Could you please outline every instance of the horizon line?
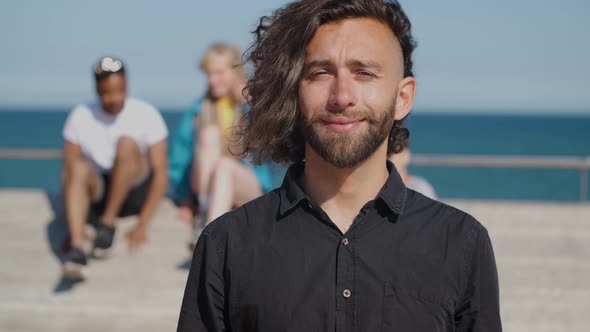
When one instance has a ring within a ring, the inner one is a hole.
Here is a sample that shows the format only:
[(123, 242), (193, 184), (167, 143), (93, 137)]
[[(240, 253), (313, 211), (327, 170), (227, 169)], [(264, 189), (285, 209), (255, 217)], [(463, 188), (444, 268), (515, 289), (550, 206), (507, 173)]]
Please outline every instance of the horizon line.
[[(439, 114), (454, 115), (524, 115), (565, 116), (590, 116), (590, 108), (566, 108), (562, 109), (556, 108), (551, 109), (547, 108), (538, 109), (517, 107), (512, 108), (506, 107), (491, 108), (487, 107), (458, 108), (442, 107), (437, 109), (432, 107), (419, 107), (411, 111), (410, 115), (418, 113), (422, 115), (435, 115)], [(31, 112), (66, 113), (71, 111), (75, 105), (69, 105), (65, 106), (55, 105), (45, 107), (17, 105), (0, 105), (0, 113), (11, 112)], [(163, 113), (178, 113), (186, 111), (191, 106), (176, 106), (170, 105), (166, 106), (154, 105), (157, 109)]]

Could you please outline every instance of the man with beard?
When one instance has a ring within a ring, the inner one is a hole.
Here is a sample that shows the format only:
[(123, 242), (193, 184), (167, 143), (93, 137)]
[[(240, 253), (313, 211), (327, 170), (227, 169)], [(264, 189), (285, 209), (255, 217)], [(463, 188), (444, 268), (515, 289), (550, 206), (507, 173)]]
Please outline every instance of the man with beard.
[(497, 273), (490, 239), (486, 229), (468, 214), (428, 198), (406, 187), (392, 163), (387, 161), (388, 153), (399, 152), (409, 135), (402, 122), (412, 108), (416, 88), (411, 57), (414, 46), (409, 19), (396, 1), (370, 0), (302, 0), (289, 4), (261, 21), (249, 56), (254, 68), (254, 75), (247, 84), (252, 108), (242, 122), (243, 153), (256, 156), (260, 160), (292, 163), (281, 187), (212, 222), (204, 231), (196, 247), (181, 310), (177, 331), (501, 331)]

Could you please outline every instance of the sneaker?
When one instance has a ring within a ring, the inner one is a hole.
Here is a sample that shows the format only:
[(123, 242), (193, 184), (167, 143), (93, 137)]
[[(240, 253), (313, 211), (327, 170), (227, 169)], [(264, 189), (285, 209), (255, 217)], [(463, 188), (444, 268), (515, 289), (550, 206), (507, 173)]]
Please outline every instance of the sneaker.
[(112, 246), (115, 233), (115, 226), (107, 226), (101, 223), (97, 225), (93, 248), (92, 251), (92, 256), (99, 259), (106, 258), (110, 253)]
[(81, 281), (87, 278), (86, 271), (87, 261), (85, 253), (79, 248), (73, 247), (66, 253), (63, 266), (63, 277), (67, 279), (78, 281)]

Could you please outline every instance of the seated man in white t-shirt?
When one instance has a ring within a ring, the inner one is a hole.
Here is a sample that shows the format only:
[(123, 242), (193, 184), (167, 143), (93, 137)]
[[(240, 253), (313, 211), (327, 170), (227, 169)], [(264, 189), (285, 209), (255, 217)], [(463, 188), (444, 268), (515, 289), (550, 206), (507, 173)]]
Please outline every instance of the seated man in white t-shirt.
[(87, 262), (83, 246), (85, 225), (88, 219), (96, 219), (96, 232), (91, 255), (102, 258), (111, 247), (115, 232), (116, 218), (120, 216), (139, 215), (139, 221), (127, 235), (128, 243), (131, 249), (137, 248), (146, 240), (148, 223), (167, 188), (167, 128), (159, 112), (147, 103), (127, 96), (125, 69), (120, 61), (106, 56), (95, 67), (96, 90), (99, 98), (95, 103), (76, 106), (67, 118), (63, 131), (65, 141), (64, 150), (63, 187), (66, 215), (69, 232), (70, 248), (66, 254), (64, 265), (64, 276), (75, 279), (83, 279), (83, 269)]

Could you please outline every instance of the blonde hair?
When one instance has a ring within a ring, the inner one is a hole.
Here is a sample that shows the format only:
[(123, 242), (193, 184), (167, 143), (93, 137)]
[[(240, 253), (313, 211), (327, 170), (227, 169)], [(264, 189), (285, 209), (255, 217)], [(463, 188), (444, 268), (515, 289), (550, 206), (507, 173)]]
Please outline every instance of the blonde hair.
[(248, 75), (246, 70), (241, 60), (241, 52), (239, 47), (226, 43), (222, 42), (218, 42), (211, 45), (207, 50), (201, 59), (199, 64), (199, 68), (204, 72), (212, 58), (222, 56), (228, 56), (232, 67), (238, 74), (241, 79), (246, 80)]

